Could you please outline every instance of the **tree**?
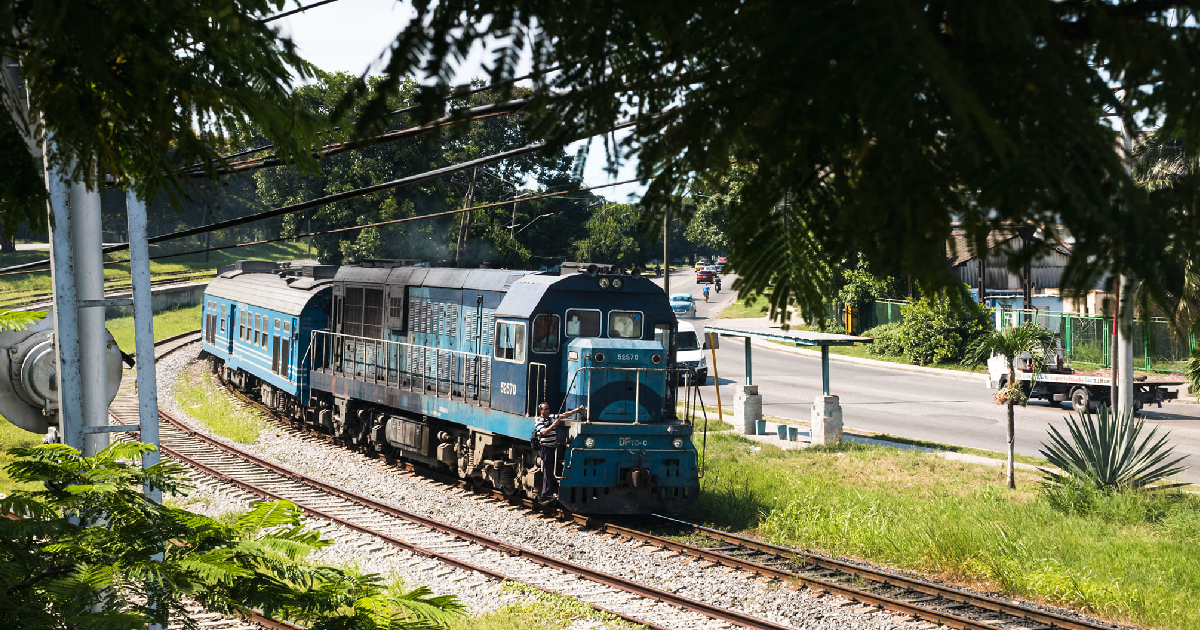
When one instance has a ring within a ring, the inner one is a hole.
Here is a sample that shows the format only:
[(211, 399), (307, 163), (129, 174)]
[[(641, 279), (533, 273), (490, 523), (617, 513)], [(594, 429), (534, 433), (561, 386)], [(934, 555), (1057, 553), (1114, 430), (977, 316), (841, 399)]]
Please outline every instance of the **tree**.
[(639, 239), (637, 211), (635, 207), (624, 204), (607, 204), (596, 210), (587, 222), (587, 237), (573, 244), (572, 255), (576, 260), (581, 261), (603, 263), (631, 267), (643, 261), (642, 244)]
[(1014, 405), (1026, 406), (1028, 395), (1016, 377), (1015, 359), (1028, 352), (1032, 357), (1035, 378), (1044, 364), (1046, 353), (1054, 343), (1054, 334), (1041, 325), (1026, 321), (1021, 326), (993, 330), (979, 339), (970, 347), (968, 358), (971, 363), (977, 364), (985, 362), (991, 356), (1002, 357), (1006, 362), (1008, 371), (1007, 378), (996, 396), (997, 402), (1007, 405), (1007, 457), (1006, 472), (1008, 488), (1015, 488), (1014, 460), (1015, 456), (1015, 438)]
[[(398, 35), (385, 72), (398, 78), (419, 70), (427, 77), (449, 77), (463, 50), (490, 39), (502, 40), (491, 68), (493, 82), (511, 78), (522, 50), (532, 50), (537, 121), (533, 134), (559, 147), (582, 135), (607, 133), (619, 119), (631, 115), (635, 124), (620, 145), (609, 145), (611, 158), (635, 158), (648, 190), (641, 203), (648, 226), (695, 176), (718, 180), (736, 164), (757, 163), (731, 210), (730, 251), (746, 289), (761, 289), (773, 282), (776, 307), (793, 294), (805, 313), (821, 308), (829, 278), (826, 262), (847, 259), (860, 250), (875, 269), (895, 269), (929, 288), (967, 297), (945, 261), (945, 244), (957, 220), (980, 251), (990, 229), (1033, 222), (1048, 232), (1045, 243), (1012, 260), (1017, 267), (1055, 242), (1062, 225), (1075, 241), (1064, 279), (1068, 287), (1084, 291), (1113, 269), (1145, 280), (1156, 299), (1168, 305), (1184, 280), (1166, 264), (1172, 246), (1200, 242), (1200, 177), (1190, 176), (1170, 193), (1144, 192), (1124, 172), (1110, 113), (1128, 121), (1136, 116), (1182, 136), (1191, 155), (1200, 152), (1200, 102), (1193, 97), (1200, 74), (1199, 29), (1189, 2), (994, 0), (967, 3), (841, 0), (820, 3), (603, 0), (580, 6), (547, 0), (417, 2), (417, 17)], [(446, 85), (427, 90), (431, 113)], [(1118, 76), (1129, 98), (1113, 92)]]
[(22, 220), (37, 229), (46, 226), (45, 186), (40, 167), (27, 148), (52, 138), (48, 161), (69, 173), (72, 179), (96, 185), (108, 178), (119, 186), (131, 187), (150, 202), (163, 190), (176, 199), (186, 186), (176, 169), (198, 163), (209, 177), (215, 177), (222, 151), (242, 140), (250, 126), (273, 143), (282, 158), (310, 168), (315, 162), (308, 152), (326, 123), (294, 105), (291, 86), (311, 76), (311, 67), (298, 55), (292, 42), (259, 19), (283, 8), (285, 0), (79, 0), (51, 3), (30, 0), (9, 0), (0, 4), (0, 57), (17, 62), (28, 93), (28, 114), (14, 92), (0, 91), (5, 113), (0, 119), (0, 210), (4, 231), (10, 234)]
[(434, 597), (426, 588), (395, 596), (387, 594), (378, 575), (360, 575), (307, 561), (306, 555), (333, 542), (301, 526), (299, 508), (287, 502), (262, 502), (230, 524), (150, 501), (141, 490), (146, 485), (172, 492), (182, 491), (183, 468), (167, 462), (145, 469), (123, 462), (140, 458), (152, 445), (115, 443), (91, 458), (63, 444), (13, 450), (18, 459), (6, 468), (16, 481), (45, 483), (47, 489), (17, 492), (0, 501), (0, 512), (22, 518), (0, 519), (0, 615), (19, 628), (105, 630), (181, 621), (193, 627), (181, 598), (192, 598), (211, 611), (230, 614), (262, 610), (267, 615), (317, 628), (424, 630), (440, 626), (463, 607), (451, 596)]

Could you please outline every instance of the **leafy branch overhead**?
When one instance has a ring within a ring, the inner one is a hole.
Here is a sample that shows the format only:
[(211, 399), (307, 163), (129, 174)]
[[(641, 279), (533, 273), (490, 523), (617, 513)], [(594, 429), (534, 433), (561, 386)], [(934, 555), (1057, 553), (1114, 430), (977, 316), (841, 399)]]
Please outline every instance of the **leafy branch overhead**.
[[(251, 608), (316, 629), (339, 628), (418, 630), (440, 627), (463, 607), (451, 597), (435, 596), (423, 587), (393, 594), (376, 575), (361, 575), (311, 562), (310, 553), (333, 542), (302, 526), (298, 507), (286, 502), (262, 502), (230, 524), (154, 502), (141, 493), (144, 485), (172, 492), (185, 492), (181, 467), (165, 462), (144, 470), (124, 462), (139, 459), (152, 445), (115, 443), (93, 457), (84, 457), (66, 445), (47, 445), (12, 451), (19, 458), (6, 469), (16, 481), (43, 483), (47, 489), (17, 492), (0, 501), (0, 512), (14, 514), (22, 518), (0, 519), (0, 614), (14, 628), (69, 628), (101, 630), (180, 622), (193, 629), (198, 625), (185, 613), (183, 598), (191, 598), (209, 610), (229, 614), (250, 612)], [(146, 606), (148, 597), (161, 603), (157, 609)], [(79, 525), (103, 522), (103, 527)]]
[[(653, 216), (677, 200), (696, 176), (718, 181), (738, 164), (755, 164), (730, 209), (729, 246), (745, 289), (760, 290), (773, 283), (776, 303), (793, 293), (803, 312), (818, 312), (830, 277), (824, 261), (850, 260), (861, 250), (872, 269), (912, 277), (928, 290), (962, 291), (945, 262), (952, 221), (960, 221), (976, 250), (984, 250), (987, 230), (1027, 221), (1046, 227), (1045, 248), (1068, 231), (1075, 246), (1064, 280), (1068, 288), (1091, 289), (1113, 266), (1145, 281), (1160, 305), (1176, 301), (1185, 281), (1175, 257), (1200, 238), (1200, 175), (1190, 173), (1165, 190), (1141, 188), (1124, 172), (1111, 114), (1138, 120), (1179, 138), (1191, 156), (1200, 149), (1200, 102), (1193, 97), (1200, 85), (1199, 27), (1187, 2), (1047, 2), (1043, 0), (758, 2), (602, 0), (583, 4), (538, 0), (416, 2), (418, 17), (398, 35), (385, 71), (394, 79), (422, 71), (426, 77), (449, 77), (472, 44), (490, 39), (512, 44), (498, 48), (491, 68), (493, 80), (512, 77), (525, 44), (533, 52), (535, 135), (561, 147), (582, 133), (602, 133), (631, 113), (638, 124), (627, 136), (609, 139), (610, 157), (637, 158), (639, 175), (650, 185), (643, 201)], [(1118, 76), (1135, 90), (1122, 102), (1111, 81)], [(1013, 258), (1014, 266), (1043, 253), (1038, 245)], [(429, 89), (430, 102), (447, 90)]]

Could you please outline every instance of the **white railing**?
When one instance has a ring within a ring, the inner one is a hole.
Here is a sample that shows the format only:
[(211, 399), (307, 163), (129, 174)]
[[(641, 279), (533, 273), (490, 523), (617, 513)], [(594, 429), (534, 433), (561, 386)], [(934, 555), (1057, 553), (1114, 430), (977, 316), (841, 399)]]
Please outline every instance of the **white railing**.
[(373, 339), (323, 331), (314, 331), (310, 348), (311, 370), (442, 397), (486, 404), (490, 402), (491, 357), (473, 353), (386, 340)]

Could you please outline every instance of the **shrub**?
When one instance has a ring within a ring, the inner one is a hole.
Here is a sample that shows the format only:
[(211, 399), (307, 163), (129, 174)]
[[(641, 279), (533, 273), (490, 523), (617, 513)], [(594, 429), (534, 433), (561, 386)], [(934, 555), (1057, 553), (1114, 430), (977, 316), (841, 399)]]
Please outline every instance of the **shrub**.
[(1181, 472), (1186, 468), (1179, 465), (1185, 457), (1172, 458), (1175, 449), (1167, 443), (1168, 433), (1156, 439), (1158, 427), (1153, 428), (1143, 439), (1144, 421), (1125, 412), (1114, 413), (1102, 406), (1098, 414), (1082, 413), (1066, 417), (1069, 440), (1060, 433), (1056, 427), (1050, 426), (1050, 444), (1044, 444), (1040, 452), (1050, 463), (1061, 471), (1042, 470), (1050, 485), (1082, 484), (1100, 490), (1123, 490), (1144, 488)]
[(904, 352), (914, 364), (924, 365), (961, 361), (966, 348), (992, 327), (985, 314), (970, 303), (953, 304), (946, 296), (920, 297), (909, 305), (902, 306), (903, 318), (901, 340)]
[(863, 332), (863, 336), (876, 338), (874, 342), (865, 346), (870, 354), (882, 356), (902, 356), (904, 352), (904, 347), (901, 340), (903, 325), (898, 322), (880, 325)]

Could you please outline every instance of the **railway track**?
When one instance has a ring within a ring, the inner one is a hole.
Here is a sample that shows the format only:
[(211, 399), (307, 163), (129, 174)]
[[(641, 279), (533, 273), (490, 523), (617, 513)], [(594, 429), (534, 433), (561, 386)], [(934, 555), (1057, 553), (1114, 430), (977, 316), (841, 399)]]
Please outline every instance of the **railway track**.
[[(1116, 630), (1118, 626), (1040, 609), (817, 554), (780, 546), (663, 516), (656, 516), (641, 524), (613, 522), (544, 508), (531, 501), (488, 491), (494, 499), (517, 505), (588, 528), (597, 533), (617, 536), (662, 548), (678, 554), (824, 593), (836, 595), (866, 607), (886, 610), (920, 620), (963, 630), (1004, 629), (1011, 630)], [(294, 422), (229, 387), (230, 392), (267, 414), (285, 427), (301, 436), (333, 442), (369, 456), (396, 462)], [(479, 492), (470, 483), (405, 462), (401, 468), (436, 480)], [(707, 546), (684, 543), (668, 535), (685, 534), (691, 539), (705, 539)]]
[[(518, 546), (393, 506), (348, 490), (318, 481), (192, 429), (160, 408), (160, 452), (200, 474), (262, 500), (286, 500), (295, 504), (327, 535), (345, 538), (347, 531), (364, 539), (354, 544), (378, 546), (378, 553), (391, 554), (400, 552), (492, 579), (516, 582), (587, 603), (595, 609), (650, 628), (725, 628), (734, 626), (764, 630), (784, 630), (786, 626), (702, 602), (551, 556), (530, 548)], [(110, 419), (121, 424), (137, 422), (137, 399), (121, 396), (110, 405)], [(170, 353), (189, 342), (190, 337), (182, 336), (161, 345)]]

